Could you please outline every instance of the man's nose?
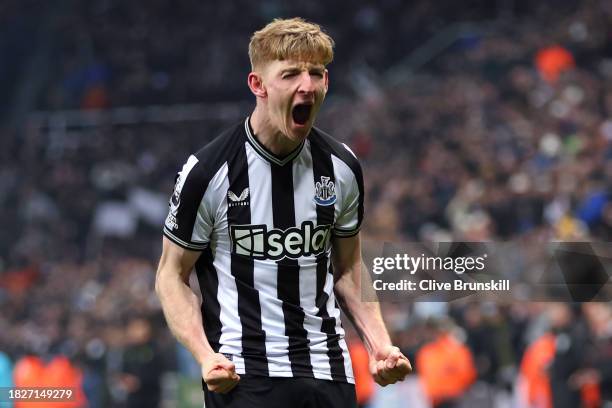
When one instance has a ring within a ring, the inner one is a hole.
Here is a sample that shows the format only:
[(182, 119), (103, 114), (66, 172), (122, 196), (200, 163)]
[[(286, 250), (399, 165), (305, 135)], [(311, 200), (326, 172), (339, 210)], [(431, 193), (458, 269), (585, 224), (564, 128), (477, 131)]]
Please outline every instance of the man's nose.
[(315, 89), (315, 85), (312, 77), (309, 72), (302, 72), (300, 75), (300, 79), (299, 83), (298, 92), (306, 94), (309, 94), (314, 93)]

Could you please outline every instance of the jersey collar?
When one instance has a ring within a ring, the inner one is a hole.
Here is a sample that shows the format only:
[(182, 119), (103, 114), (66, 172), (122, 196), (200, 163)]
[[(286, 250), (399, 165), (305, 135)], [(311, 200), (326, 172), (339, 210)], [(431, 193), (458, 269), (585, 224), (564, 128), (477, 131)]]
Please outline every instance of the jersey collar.
[(247, 116), (244, 123), (244, 126), (248, 141), (254, 149), (261, 157), (270, 162), (279, 166), (283, 166), (291, 161), (297, 157), (300, 153), (305, 143), (304, 141), (290, 153), (286, 156), (281, 158), (268, 150), (265, 146), (254, 137), (253, 132), (250, 125), (250, 116)]

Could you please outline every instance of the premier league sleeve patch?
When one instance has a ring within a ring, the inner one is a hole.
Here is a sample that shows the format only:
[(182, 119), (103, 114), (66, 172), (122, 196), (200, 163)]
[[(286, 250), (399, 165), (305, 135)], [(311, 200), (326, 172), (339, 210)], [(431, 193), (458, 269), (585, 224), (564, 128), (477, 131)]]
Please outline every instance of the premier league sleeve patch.
[(192, 155), (184, 165), (181, 171), (178, 173), (172, 195), (169, 201), (169, 212), (164, 225), (170, 230), (174, 230), (178, 229), (179, 210), (181, 205), (181, 195), (185, 181), (189, 173), (198, 161), (196, 157)]

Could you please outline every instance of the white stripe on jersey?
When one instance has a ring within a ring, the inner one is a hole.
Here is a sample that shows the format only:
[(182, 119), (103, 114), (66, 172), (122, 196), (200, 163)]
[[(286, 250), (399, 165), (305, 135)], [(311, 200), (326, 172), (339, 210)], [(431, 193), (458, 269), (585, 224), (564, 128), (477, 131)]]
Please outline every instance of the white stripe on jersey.
[(226, 164), (220, 168), (210, 182), (210, 187), (205, 192), (198, 208), (195, 225), (190, 239), (195, 242), (201, 241), (204, 242), (209, 242), (213, 227), (212, 225), (216, 215), (216, 209), (211, 206), (211, 203), (219, 202), (218, 192), (223, 191), (224, 185), (226, 188), (227, 182), (227, 164)]
[[(266, 334), (266, 350), (269, 371), (277, 376), (286, 377), (292, 377), (291, 366), (287, 352), (289, 342), (285, 332), (284, 317), (281, 300), (277, 297), (277, 263), (271, 260), (261, 261), (254, 270), (254, 286), (259, 292), (262, 328)], [(251, 201), (260, 204), (250, 206), (252, 220), (257, 220), (257, 224), (266, 224), (269, 229), (273, 228), (272, 191), (270, 165), (254, 152), (250, 144), (246, 143), (246, 149), (251, 197)]]

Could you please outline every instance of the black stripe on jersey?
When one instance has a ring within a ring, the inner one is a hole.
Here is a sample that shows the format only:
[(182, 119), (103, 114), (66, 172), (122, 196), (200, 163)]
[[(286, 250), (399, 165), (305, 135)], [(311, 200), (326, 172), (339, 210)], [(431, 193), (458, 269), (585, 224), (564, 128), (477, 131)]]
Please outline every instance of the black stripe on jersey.
[(219, 301), (217, 297), (218, 289), (218, 275), (213, 263), (214, 257), (210, 248), (206, 248), (202, 253), (195, 265), (195, 269), (203, 299), (201, 310), (206, 337), (212, 348), (215, 352), (219, 351), (220, 346), (219, 342), (221, 334), (220, 307)]
[[(300, 270), (297, 260), (287, 258), (277, 261), (277, 287), (278, 297), (282, 302), (285, 326), (285, 333), (288, 337), (288, 353), (292, 371), (294, 375), (314, 377), (312, 364), (310, 358), (309, 341), (304, 325), (305, 316), (300, 304), (299, 276)], [(272, 181), (272, 203), (274, 227), (282, 230), (295, 226), (294, 190), (293, 185), (293, 166), (279, 166), (271, 165)]]
[[(317, 279), (316, 306), (318, 310), (317, 316), (322, 317), (321, 331), (327, 335), (327, 344), (328, 350), (327, 354), (330, 362), (331, 375), (333, 380), (345, 382), (347, 381), (344, 364), (343, 352), (339, 344), (339, 340), (340, 336), (335, 332), (335, 326), (336, 322), (334, 317), (329, 316), (326, 305), (329, 297), (324, 290), (324, 285), (327, 278), (328, 270), (328, 257), (325, 252), (317, 257), (317, 264), (316, 271)], [(322, 146), (316, 143), (311, 143), (311, 149), (314, 178), (313, 183), (319, 182), (322, 177), (330, 177), (330, 180), (335, 183), (335, 178), (333, 169), (333, 165), (330, 152), (323, 150)], [(317, 225), (321, 225), (328, 224), (333, 225), (334, 219), (334, 205), (324, 206), (317, 204)]]
[[(242, 355), (245, 365), (245, 372), (249, 374), (268, 376), (268, 366), (265, 343), (265, 333), (262, 329), (261, 314), (258, 291), (254, 288), (254, 259), (231, 253), (231, 272), (235, 280), (237, 290), (238, 312), (242, 327)], [(243, 142), (242, 145), (228, 163), (229, 190), (233, 192), (235, 196), (241, 196), (244, 191), (249, 192), (248, 163), (246, 153), (246, 147)], [(236, 205), (226, 194), (226, 200), (228, 205), (227, 214), (228, 225), (251, 225), (251, 214), (250, 205)], [(251, 201), (248, 192), (244, 200)]]

